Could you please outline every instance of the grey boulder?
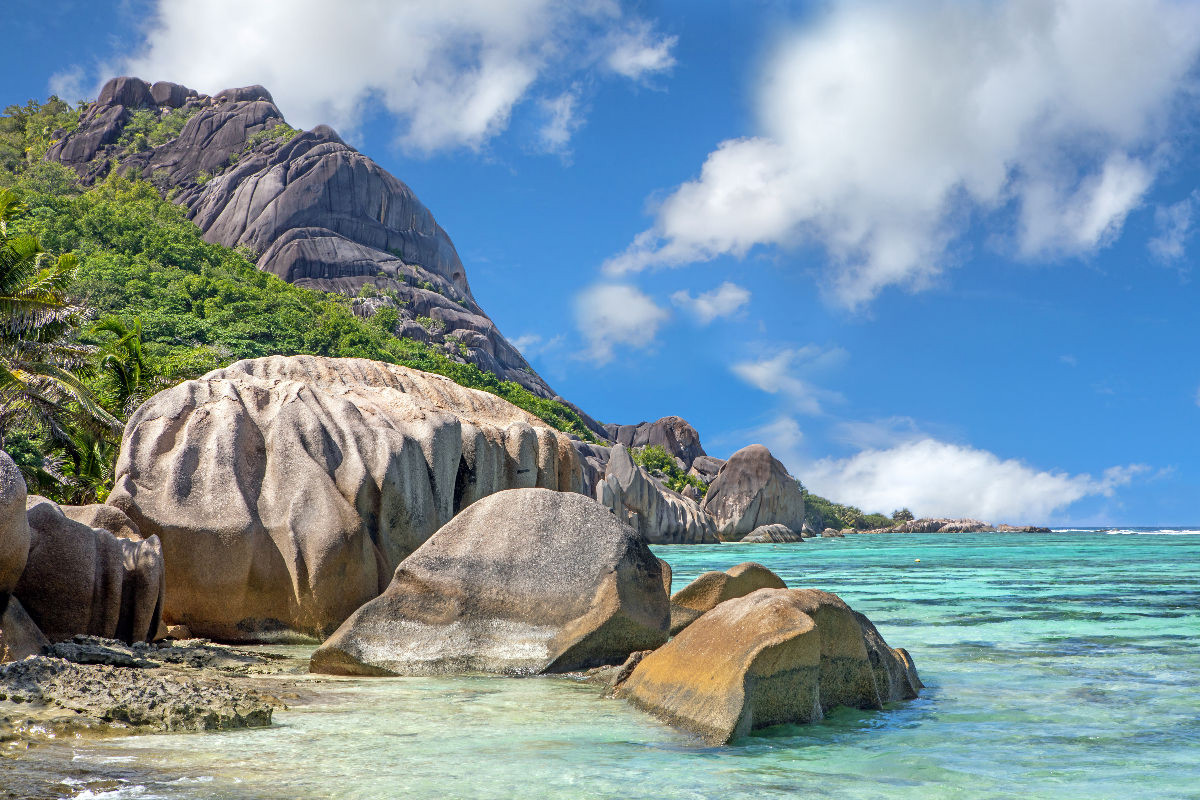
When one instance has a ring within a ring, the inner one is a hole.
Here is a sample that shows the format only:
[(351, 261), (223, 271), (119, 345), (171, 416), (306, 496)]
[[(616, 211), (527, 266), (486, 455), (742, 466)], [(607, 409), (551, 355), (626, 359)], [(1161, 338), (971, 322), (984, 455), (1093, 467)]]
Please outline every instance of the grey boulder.
[(802, 535), (783, 524), (775, 523), (758, 527), (741, 539), (741, 543), (799, 543), (803, 541)]
[(436, 533), (401, 564), (386, 591), (354, 613), (311, 657), (312, 672), (375, 675), (428, 675), (477, 672), (521, 675), (572, 671), (622, 662), (633, 652), (657, 647), (667, 640), (668, 608), (661, 563), (652, 555), (643, 538), (594, 501), (581, 495), (537, 489), (502, 491), (477, 502)]
[(596, 487), (596, 499), (641, 533), (648, 542), (655, 544), (675, 544), (714, 543), (718, 541), (713, 520), (702, 511), (698, 503), (663, 486), (644, 469), (634, 463), (625, 446), (618, 444), (612, 447), (604, 478)]
[(760, 526), (777, 523), (796, 531), (803, 528), (805, 507), (803, 495), (799, 484), (765, 446), (757, 444), (745, 447), (733, 454), (710, 484), (702, 508), (715, 519), (719, 536), (725, 540), (738, 540)]

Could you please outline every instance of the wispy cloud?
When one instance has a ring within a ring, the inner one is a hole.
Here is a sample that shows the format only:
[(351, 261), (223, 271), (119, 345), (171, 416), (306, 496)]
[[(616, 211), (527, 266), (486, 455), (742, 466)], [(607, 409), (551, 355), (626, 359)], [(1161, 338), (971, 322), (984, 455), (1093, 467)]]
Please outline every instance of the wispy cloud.
[(748, 304), (751, 296), (750, 291), (736, 284), (726, 281), (716, 288), (693, 297), (688, 290), (680, 290), (670, 295), (673, 304), (688, 311), (699, 320), (701, 324), (709, 324), (717, 318), (731, 316)]
[(1200, 198), (1200, 191), (1196, 191), (1183, 200), (1170, 205), (1156, 207), (1154, 217), (1157, 234), (1147, 243), (1151, 253), (1163, 262), (1178, 262), (1185, 256), (1187, 242), (1194, 233), (1194, 223), (1195, 207)]
[(822, 348), (815, 345), (808, 345), (800, 348), (783, 350), (772, 356), (755, 361), (747, 361), (734, 364), (731, 368), (735, 375), (750, 385), (762, 391), (783, 397), (791, 410), (810, 415), (823, 414), (825, 404), (844, 400), (840, 393), (822, 388), (801, 377), (796, 373), (816, 371), (846, 358), (846, 352), (840, 348)]

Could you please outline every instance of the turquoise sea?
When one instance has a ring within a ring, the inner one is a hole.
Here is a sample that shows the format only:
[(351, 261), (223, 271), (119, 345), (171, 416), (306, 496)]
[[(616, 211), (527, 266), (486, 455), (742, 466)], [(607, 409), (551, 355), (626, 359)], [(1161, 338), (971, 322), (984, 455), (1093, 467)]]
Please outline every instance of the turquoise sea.
[(864, 535), (794, 544), (655, 547), (674, 568), (676, 589), (703, 571), (755, 559), (779, 573), (791, 586), (829, 589), (874, 620), (889, 643), (909, 649), (927, 686), (920, 699), (874, 713), (843, 710), (817, 725), (777, 728), (723, 748), (706, 747), (618, 701), (601, 699), (594, 688), (561, 678), (335, 679), (322, 703), (277, 713), (274, 728), (223, 734), (150, 736), (70, 743), (29, 751), (27, 758), (61, 758), (75, 781), (106, 774), (108, 784), (79, 783), (76, 797), (147, 798), (622, 798), (1090, 798), (1200, 798), (1200, 532), (1142, 530), (1135, 532), (1062, 531), (1050, 534)]

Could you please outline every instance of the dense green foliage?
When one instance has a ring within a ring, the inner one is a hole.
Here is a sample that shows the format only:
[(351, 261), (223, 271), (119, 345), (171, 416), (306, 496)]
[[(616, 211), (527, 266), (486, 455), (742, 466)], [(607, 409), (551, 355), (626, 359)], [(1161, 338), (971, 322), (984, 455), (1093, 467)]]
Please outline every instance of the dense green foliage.
[(801, 485), (802, 494), (805, 500), (805, 518), (810, 527), (817, 531), (827, 528), (865, 530), (891, 527), (894, 520), (880, 513), (864, 514), (858, 507), (836, 503), (811, 493)]
[(630, 454), (633, 461), (661, 480), (666, 487), (680, 493), (688, 486), (694, 486), (702, 497), (707, 491), (707, 485), (697, 477), (684, 472), (671, 454), (659, 445), (652, 445), (631, 450)]
[[(293, 286), (259, 269), (242, 252), (205, 242), (182, 209), (162, 199), (151, 183), (113, 176), (84, 192), (69, 168), (42, 160), (54, 133), (76, 127), (79, 111), (56, 99), (7, 109), (0, 119), (0, 188), (13, 188), (25, 207), (11, 222), (14, 235), (34, 236), (46, 251), (71, 254), (76, 268), (69, 289), (72, 300), (98, 323), (78, 329), (76, 339), (95, 356), (79, 374), (108, 410), (122, 419), (151, 392), (243, 358), (300, 354), (368, 358), (445, 375), (461, 385), (493, 393), (538, 416), (556, 428), (595, 441), (578, 414), (563, 404), (537, 397), (522, 386), (458, 361), (422, 342), (394, 337), (395, 310), (364, 320), (353, 315), (348, 298)], [(87, 468), (104, 473), (111, 466), (112, 442), (82, 442), (75, 448), (40, 425), (19, 431), (12, 441), (33, 470), (40, 454), (50, 465), (68, 449), (78, 469), (82, 452), (104, 445), (95, 457), (110, 463)], [(132, 134), (153, 145), (183, 126), (180, 116), (146, 113)], [(86, 492), (56, 493), (62, 499), (79, 502), (103, 495), (102, 476), (95, 476)], [(287, 137), (294, 131), (279, 125), (269, 135)]]

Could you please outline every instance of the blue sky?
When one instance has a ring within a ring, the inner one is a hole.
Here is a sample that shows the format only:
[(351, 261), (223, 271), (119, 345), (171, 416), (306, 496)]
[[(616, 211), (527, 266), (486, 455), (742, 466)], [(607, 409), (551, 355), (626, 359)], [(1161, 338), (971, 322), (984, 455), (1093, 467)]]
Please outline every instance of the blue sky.
[(412, 187), (456, 242), (477, 299), (555, 389), (603, 421), (634, 422), (675, 413), (693, 422), (714, 456), (762, 440), (810, 489), (872, 510), (979, 516), (993, 521), (1165, 525), (1200, 524), (1200, 376), (1193, 267), (1197, 245), (1200, 4), (1096, 0), (953, 2), (550, 2), (539, 0), (251, 4), (160, 0), (50, 3), (10, 0), (6, 25), (12, 30), (0, 82), (6, 104), (57, 92), (82, 99), (115, 73), (178, 81), (210, 93), (232, 85), (265, 84), (295, 126), (327, 122)]

